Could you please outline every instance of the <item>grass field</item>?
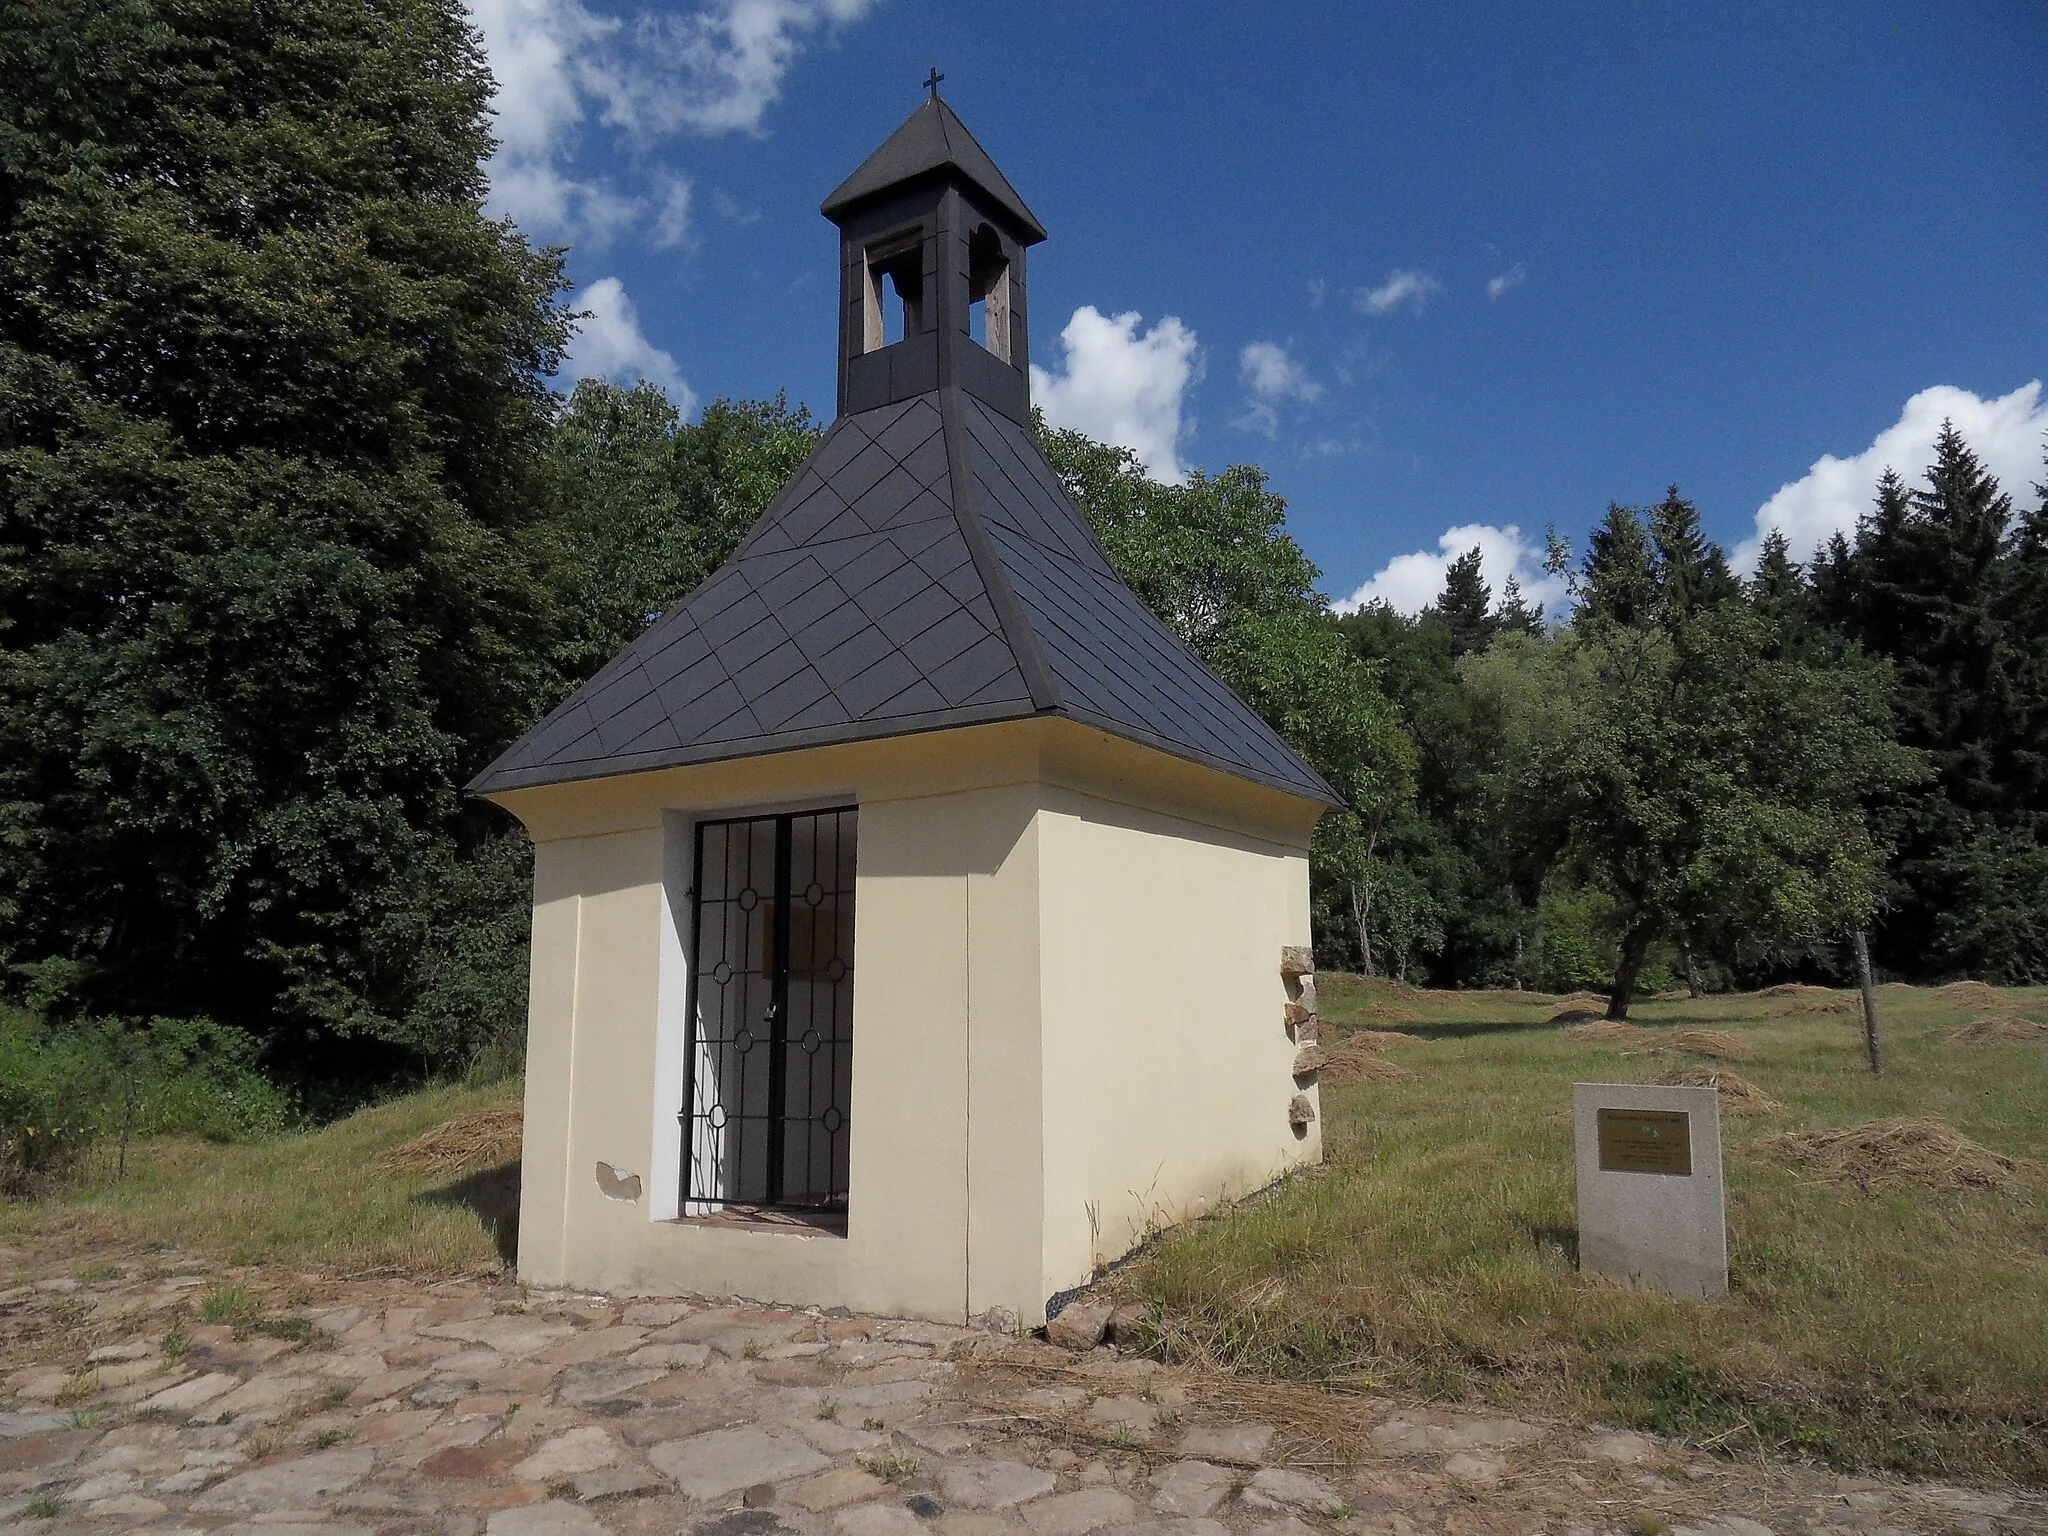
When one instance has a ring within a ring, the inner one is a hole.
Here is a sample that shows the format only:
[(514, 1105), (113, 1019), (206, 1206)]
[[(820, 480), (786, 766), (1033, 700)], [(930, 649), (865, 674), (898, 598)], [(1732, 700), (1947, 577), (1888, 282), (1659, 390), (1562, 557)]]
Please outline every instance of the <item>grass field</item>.
[(517, 1163), (482, 1166), (458, 1175), (382, 1172), (378, 1160), (452, 1118), (517, 1107), (521, 1091), (516, 1081), (481, 1089), (436, 1089), (400, 1098), (310, 1132), (222, 1146), (183, 1136), (144, 1140), (129, 1151), (127, 1177), (116, 1182), (103, 1148), (76, 1190), (47, 1202), (0, 1206), (0, 1235), (32, 1233), (46, 1237), (70, 1227), (83, 1239), (172, 1246), (243, 1263), (269, 1263), (357, 1272), (391, 1269), (433, 1275), (493, 1268), (511, 1255), (516, 1211)]
[[(1850, 994), (1800, 994), (1650, 1002), (1635, 1010), (1655, 1046), (1733, 1049), (1733, 1062), (1672, 1048), (1647, 1054), (1566, 1033), (1560, 999), (1515, 993), (1429, 993), (1326, 974), (1321, 980), (1327, 1039), (1340, 1060), (1398, 1076), (1322, 1088), (1328, 1163), (1234, 1209), (1165, 1235), (1109, 1279), (1112, 1288), (1159, 1304), (1163, 1350), (1258, 1377), (1377, 1384), (1629, 1423), (1747, 1453), (1803, 1454), (1851, 1467), (2048, 1482), (2048, 1040), (1958, 1043), (1949, 1032), (1978, 1018), (2048, 1017), (2048, 992), (1883, 989), (1889, 1069), (1869, 1075)], [(437, 1125), (518, 1105), (517, 1085), (417, 1093), (313, 1132), (226, 1147), (173, 1138), (138, 1144), (119, 1183), (104, 1169), (66, 1196), (0, 1210), (0, 1233), (175, 1246), (241, 1262), (429, 1275), (494, 1268), (510, 1251), (517, 1166), (482, 1158), (460, 1173), (387, 1173), (378, 1164)], [(1630, 1292), (1577, 1273), (1569, 1103), (1573, 1080), (1645, 1081), (1683, 1066), (1731, 1068), (1780, 1107), (1774, 1113), (1725, 1116), (1733, 1293), (1725, 1302), (1689, 1303)], [(2002, 1189), (1937, 1189), (1881, 1176), (1843, 1184), (1776, 1162), (1758, 1147), (1769, 1136), (1908, 1117), (1938, 1120), (1988, 1148), (2026, 1160)], [(1397, 1031), (1411, 1040), (1375, 1041), (1363, 1031)]]
[[(1641, 1004), (1632, 1016), (1666, 1046), (1685, 1028), (1723, 1032), (1742, 1059), (1725, 1061), (1677, 1050), (1638, 1054), (1566, 1033), (1560, 999), (1512, 993), (1432, 993), (1328, 975), (1320, 980), (1327, 1039), (1344, 1059), (1346, 1027), (1415, 1035), (1367, 1054), (1406, 1075), (1322, 1089), (1328, 1163), (1226, 1214), (1171, 1232), (1115, 1277), (1115, 1288), (1158, 1304), (1166, 1348), (1259, 1376), (1368, 1381), (1611, 1419), (1722, 1445), (1923, 1474), (1989, 1473), (2048, 1482), (2048, 1040), (1957, 1043), (1948, 1032), (1977, 1018), (2048, 1017), (2048, 993), (1883, 988), (1888, 1070), (1871, 1077), (1851, 994), (1761, 995)], [(1771, 1114), (1724, 1115), (1733, 1294), (1724, 1302), (1685, 1302), (1632, 1292), (1577, 1273), (1569, 1098), (1573, 1081), (1647, 1081), (1683, 1065), (1731, 1068), (1781, 1107)], [(1934, 1189), (1884, 1175), (1843, 1183), (1783, 1163), (1758, 1146), (1765, 1137), (1910, 1116), (1940, 1121), (1989, 1148), (2027, 1161), (2003, 1189)]]

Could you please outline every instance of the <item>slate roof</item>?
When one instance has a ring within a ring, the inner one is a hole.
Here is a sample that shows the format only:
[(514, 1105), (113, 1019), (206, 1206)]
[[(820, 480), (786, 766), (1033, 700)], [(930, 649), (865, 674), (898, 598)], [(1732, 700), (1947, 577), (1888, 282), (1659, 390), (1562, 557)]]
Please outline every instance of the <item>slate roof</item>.
[(1046, 232), (1012, 186), (947, 103), (935, 96), (924, 103), (821, 204), (821, 213), (837, 222), (863, 201), (935, 172), (951, 169), (971, 181), (1020, 223), (1027, 244), (1045, 240)]
[(476, 794), (1001, 720), (1059, 714), (1185, 759), (1327, 804), (1340, 803), (1327, 784), (1123, 586), (1026, 428), (952, 387), (839, 419), (728, 561), (469, 785)]

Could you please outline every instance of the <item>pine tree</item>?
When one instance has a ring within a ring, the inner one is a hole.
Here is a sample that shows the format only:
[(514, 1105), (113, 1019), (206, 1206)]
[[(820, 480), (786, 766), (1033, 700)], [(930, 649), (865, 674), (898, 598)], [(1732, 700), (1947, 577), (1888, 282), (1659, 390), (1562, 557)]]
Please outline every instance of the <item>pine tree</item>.
[(1649, 535), (1655, 554), (1660, 616), (1667, 625), (1683, 624), (1699, 611), (1734, 596), (1739, 589), (1719, 546), (1706, 539), (1697, 507), (1680, 495), (1678, 485), (1672, 484), (1664, 501), (1648, 510)]
[(1444, 589), (1433, 606), (1436, 613), (1449, 628), (1453, 657), (1486, 648), (1497, 631), (1491, 616), (1492, 592), (1483, 575), (1481, 550), (1477, 546), (1453, 560), (1447, 569)]
[(1604, 517), (1590, 535), (1583, 576), (1582, 612), (1627, 628), (1649, 621), (1656, 611), (1658, 599), (1656, 553), (1649, 533), (1637, 509), (1611, 503)]
[(1894, 705), (1900, 741), (1925, 751), (1934, 776), (1888, 798), (1879, 809), (1879, 827), (1896, 849), (1888, 912), (1882, 920), (1880, 950), (1891, 967), (1916, 976), (1972, 975), (2019, 982), (2048, 975), (2048, 864), (2039, 830), (2038, 786), (2027, 741), (2029, 670), (2020, 617), (2027, 607), (2015, 584), (2028, 533), (2008, 545), (2012, 503), (1951, 423), (1944, 423), (1922, 485), (1912, 486), (1887, 471), (1845, 567), (1822, 584), (1826, 612), (1866, 650), (1889, 659), (1895, 672)]
[(1811, 571), (1811, 586), (1814, 615), (1820, 622), (1845, 635), (1857, 633), (1854, 609), (1856, 585), (1855, 556), (1846, 536), (1837, 530), (1814, 554)]
[(2006, 622), (2011, 654), (2016, 717), (2011, 723), (2012, 744), (2009, 763), (2014, 801), (2037, 811), (2048, 810), (2048, 466), (2044, 466), (2043, 482), (2035, 487), (2036, 505), (2023, 516), (2013, 538), (2002, 575), (1998, 607)]
[(1780, 654), (1800, 651), (1809, 630), (1815, 599), (1798, 564), (1791, 559), (1788, 542), (1782, 531), (1774, 528), (1766, 536), (1760, 553), (1757, 571), (1748, 584), (1748, 596), (1753, 606), (1775, 637)]
[(1514, 633), (1539, 635), (1543, 632), (1544, 612), (1542, 603), (1532, 604), (1525, 598), (1517, 578), (1511, 574), (1506, 579), (1497, 612), (1495, 624), (1497, 633)]

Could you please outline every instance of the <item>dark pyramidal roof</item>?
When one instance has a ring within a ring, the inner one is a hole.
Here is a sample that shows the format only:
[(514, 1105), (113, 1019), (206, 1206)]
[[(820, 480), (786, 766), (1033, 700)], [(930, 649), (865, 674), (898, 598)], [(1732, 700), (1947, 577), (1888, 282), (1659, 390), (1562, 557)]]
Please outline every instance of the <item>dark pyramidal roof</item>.
[[(725, 564), (489, 767), (469, 787), (479, 794), (1041, 715), (1064, 717), (1193, 762), (1329, 805), (1339, 801), (1323, 780), (1123, 586), (1025, 424), (942, 371), (940, 387), (841, 416)], [(1036, 230), (1035, 220), (942, 101), (921, 108), (825, 205), (850, 207), (912, 179), (961, 175)]]
[(821, 203), (822, 214), (837, 222), (877, 196), (923, 178), (951, 172), (967, 179), (1018, 221), (1027, 242), (1043, 241), (1047, 234), (1016, 191), (947, 103), (934, 94)]

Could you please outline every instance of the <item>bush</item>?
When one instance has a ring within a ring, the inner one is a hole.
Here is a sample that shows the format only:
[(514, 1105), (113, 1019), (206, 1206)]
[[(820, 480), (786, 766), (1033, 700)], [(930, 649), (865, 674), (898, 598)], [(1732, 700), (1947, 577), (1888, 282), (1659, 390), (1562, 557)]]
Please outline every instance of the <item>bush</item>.
[(99, 1111), (106, 1084), (103, 1064), (73, 1036), (48, 1037), (32, 1016), (8, 1011), (0, 1014), (0, 1194), (17, 1197), (36, 1194), (68, 1175), (99, 1134)]
[(1613, 985), (1613, 961), (1617, 941), (1615, 902), (1602, 892), (1591, 889), (1544, 892), (1539, 905), (1538, 979), (1543, 990), (1551, 992), (1606, 991)]
[(155, 1019), (135, 1028), (114, 1020), (52, 1025), (25, 1011), (0, 1010), (0, 1194), (16, 1198), (43, 1193), (75, 1172), (85, 1155), (104, 1138), (184, 1132), (216, 1141), (243, 1139), (281, 1129), (291, 1117), (284, 1095), (257, 1072), (255, 1043), (247, 1035), (205, 1019)]

